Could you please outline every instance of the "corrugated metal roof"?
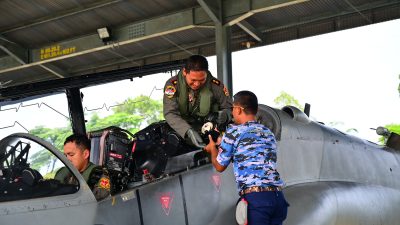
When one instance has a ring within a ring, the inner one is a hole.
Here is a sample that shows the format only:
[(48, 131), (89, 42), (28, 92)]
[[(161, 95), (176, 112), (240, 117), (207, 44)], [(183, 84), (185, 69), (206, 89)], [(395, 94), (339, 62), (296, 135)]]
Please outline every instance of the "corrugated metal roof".
[(90, 33), (95, 33), (97, 29), (106, 26), (114, 27), (124, 25), (134, 21), (139, 21), (159, 16), (170, 12), (174, 12), (196, 6), (196, 1), (178, 0), (171, 1), (149, 0), (144, 1), (140, 0), (125, 1), (121, 0), (95, 1), (76, 1), (64, 0), (50, 1), (0, 1), (0, 9), (2, 13), (0, 25), (1, 34), (10, 39), (15, 41), (24, 46), (32, 48)]
[[(214, 22), (196, 0), (104, 0), (100, 1), (86, 0), (33, 0), (31, 1), (0, 1), (0, 46), (11, 51), (13, 55), (0, 50), (0, 84), (13, 80), (5, 86), (0, 86), (0, 91), (8, 86), (15, 86), (60, 78), (60, 76), (71, 77), (103, 71), (109, 71), (121, 68), (134, 67), (183, 59), (191, 54), (203, 54), (207, 56), (215, 54), (215, 35)], [(280, 7), (271, 7), (272, 2), (264, 0), (223, 0), (223, 12), (225, 22), (232, 22), (231, 47), (233, 51), (247, 48), (244, 43), (251, 41), (253, 47), (306, 37), (364, 25), (400, 18), (400, 0), (347, 0), (341, 1), (319, 0), (302, 1), (286, 0), (274, 1), (274, 4), (285, 3)], [(264, 38), (265, 42), (258, 42), (248, 33), (235, 24), (243, 19)], [(97, 28), (110, 27), (114, 39), (103, 43), (97, 36)], [(7, 97), (0, 96), (0, 100)]]

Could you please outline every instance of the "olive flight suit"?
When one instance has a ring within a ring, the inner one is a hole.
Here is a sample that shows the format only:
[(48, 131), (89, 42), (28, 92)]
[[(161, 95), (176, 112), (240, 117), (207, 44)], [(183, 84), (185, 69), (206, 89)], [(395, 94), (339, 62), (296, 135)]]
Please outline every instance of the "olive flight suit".
[(193, 128), (197, 131), (199, 131), (204, 122), (204, 118), (210, 113), (225, 110), (231, 110), (232, 104), (232, 100), (226, 87), (219, 80), (212, 76), (210, 72), (207, 72), (206, 82), (200, 90), (193, 91), (186, 83), (186, 81), (181, 70), (178, 75), (171, 77), (166, 83), (164, 88), (163, 107), (164, 116), (168, 124), (184, 139), (188, 129)]
[[(97, 200), (103, 199), (110, 195), (110, 180), (109, 176), (108, 171), (100, 166), (97, 166), (90, 161), (89, 164), (86, 168), (81, 174), (91, 189)], [(66, 184), (73, 184), (78, 185), (78, 183), (74, 176), (70, 172), (66, 167), (63, 167), (57, 171), (54, 179)]]

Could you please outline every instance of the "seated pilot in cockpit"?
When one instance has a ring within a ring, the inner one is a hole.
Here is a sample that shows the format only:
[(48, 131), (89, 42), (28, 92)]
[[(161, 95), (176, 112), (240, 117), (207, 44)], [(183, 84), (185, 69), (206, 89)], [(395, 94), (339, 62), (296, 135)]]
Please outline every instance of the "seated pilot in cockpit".
[[(65, 139), (64, 145), (64, 154), (80, 173), (88, 184), (95, 196), (97, 200), (103, 199), (110, 195), (110, 181), (108, 173), (106, 169), (96, 165), (89, 161), (90, 157), (91, 141), (84, 135), (78, 135), (74, 134)], [(60, 181), (61, 183), (70, 184), (79, 184), (75, 178), (69, 171), (66, 167), (62, 167), (55, 175), (55, 179)]]

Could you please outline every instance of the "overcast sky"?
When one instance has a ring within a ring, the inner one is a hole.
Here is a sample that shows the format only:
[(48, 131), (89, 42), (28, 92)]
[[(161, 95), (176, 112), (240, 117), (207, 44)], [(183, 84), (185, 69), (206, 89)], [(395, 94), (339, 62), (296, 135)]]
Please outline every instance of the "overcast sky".
[[(378, 138), (374, 131), (368, 129), (392, 123), (400, 124), (400, 99), (398, 91), (400, 68), (399, 58), (400, 48), (400, 20), (386, 22), (333, 33), (236, 52), (232, 54), (233, 74), (233, 93), (243, 90), (252, 90), (259, 98), (259, 102), (267, 105), (274, 106), (273, 100), (283, 91), (292, 95), (303, 105), (307, 103), (311, 104), (311, 115), (313, 119), (327, 123), (332, 122), (344, 123), (338, 128), (344, 131), (350, 128), (355, 128), (360, 132), (353, 134), (375, 142)], [(124, 100), (128, 97), (135, 97), (141, 94), (148, 95), (156, 99), (161, 99), (163, 94), (162, 89), (165, 82), (171, 75), (167, 73), (148, 76), (130, 81), (125, 81), (83, 89), (84, 96), (84, 104), (88, 109), (101, 108), (105, 103), (108, 107)], [(17, 105), (2, 107), (4, 109), (16, 107), (19, 111), (13, 110), (0, 111), (0, 127), (11, 126), (17, 121), (29, 130), (40, 124), (50, 127), (65, 126), (66, 120), (62, 114), (68, 116), (66, 97), (62, 94), (45, 99), (37, 99), (23, 105), (39, 103), (33, 106), (23, 107)], [(26, 132), (21, 126), (17, 125), (8, 129), (0, 129), (0, 138), (14, 132)], [(210, 70), (216, 77), (216, 57), (209, 57)], [(49, 109), (48, 105), (60, 112)]]
[(302, 39), (234, 53), (232, 58), (233, 64), (233, 93), (246, 89), (255, 92), (263, 104), (274, 105), (273, 100), (283, 91), (292, 95), (303, 105), (307, 103), (311, 104), (311, 116), (315, 119), (326, 123), (333, 122), (343, 122), (342, 129), (356, 128), (359, 132), (355, 135), (375, 141), (378, 137), (370, 128), (374, 128), (392, 123), (400, 124), (400, 99), (398, 91), (400, 68), (400, 20), (388, 22)]

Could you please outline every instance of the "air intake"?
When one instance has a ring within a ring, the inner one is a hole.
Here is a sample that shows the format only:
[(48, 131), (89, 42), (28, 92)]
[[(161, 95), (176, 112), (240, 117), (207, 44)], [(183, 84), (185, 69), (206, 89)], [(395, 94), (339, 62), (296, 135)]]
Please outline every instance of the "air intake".
[(282, 108), (282, 111), (286, 112), (293, 120), (304, 123), (308, 123), (310, 122), (309, 118), (304, 112), (297, 108), (293, 106), (286, 106)]

